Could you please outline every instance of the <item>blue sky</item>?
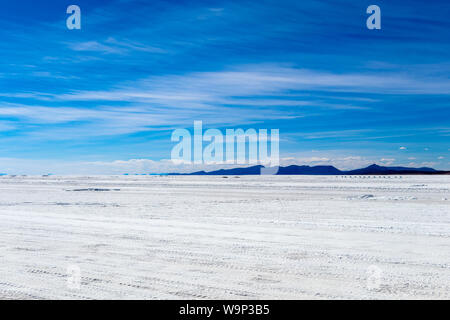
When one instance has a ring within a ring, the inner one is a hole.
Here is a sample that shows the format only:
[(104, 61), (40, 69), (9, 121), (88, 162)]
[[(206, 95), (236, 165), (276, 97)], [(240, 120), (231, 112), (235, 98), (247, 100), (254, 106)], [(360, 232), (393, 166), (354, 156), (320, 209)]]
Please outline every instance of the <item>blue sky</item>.
[[(192, 128), (194, 120), (202, 120), (205, 128), (273, 128), (280, 129), (280, 153), (283, 161), (307, 164), (332, 164), (345, 169), (372, 163), (450, 168), (450, 25), (448, 1), (341, 1), (337, 0), (293, 1), (136, 1), (129, 0), (50, 1), (2, 2), (0, 13), (0, 171), (11, 173), (89, 173), (162, 172), (171, 169), (167, 162), (174, 143), (170, 141), (171, 133), (176, 128)], [(382, 30), (366, 29), (366, 9), (371, 3), (381, 7)], [(80, 6), (82, 14), (82, 30), (68, 30), (66, 8), (72, 4)]]

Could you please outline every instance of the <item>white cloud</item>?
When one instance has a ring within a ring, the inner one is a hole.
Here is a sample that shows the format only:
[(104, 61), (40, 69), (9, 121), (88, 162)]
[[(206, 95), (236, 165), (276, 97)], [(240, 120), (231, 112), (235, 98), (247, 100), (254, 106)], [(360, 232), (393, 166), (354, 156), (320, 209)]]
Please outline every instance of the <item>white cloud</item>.
[(97, 41), (86, 41), (88, 42), (74, 43), (70, 43), (69, 46), (72, 50), (77, 51), (86, 51), (99, 52), (107, 54), (123, 54), (125, 50), (115, 47), (106, 45), (101, 43)]
[[(192, 164), (181, 163), (177, 164), (167, 159), (158, 160), (142, 159), (138, 159), (107, 161), (73, 161), (41, 160), (35, 160), (8, 158), (0, 158), (0, 165), (2, 172), (10, 174), (26, 174), (35, 175), (51, 173), (64, 175), (65, 174), (85, 175), (100, 174), (122, 174), (126, 173), (133, 174), (163, 173), (178, 172), (192, 172), (204, 170), (209, 171), (225, 168), (244, 167), (247, 165), (200, 164), (196, 165)], [(340, 169), (353, 169), (372, 164), (374, 161), (355, 156), (333, 158), (312, 156), (313, 157), (288, 157), (280, 159), (280, 165), (285, 166), (293, 164), (302, 165), (333, 165)]]
[(427, 161), (426, 162), (422, 162), (419, 164), (420, 166), (429, 167), (433, 167), (437, 165), (438, 164), (437, 162)]
[(304, 156), (297, 157), (299, 156), (284, 157), (280, 159), (280, 165), (283, 166), (296, 164), (297, 165), (308, 165), (312, 166), (319, 165), (330, 165), (342, 170), (349, 170), (364, 167), (372, 164), (378, 161), (375, 160), (359, 156), (335, 156), (331, 155), (327, 156), (310, 156), (308, 157)]
[(118, 54), (123, 55), (132, 52), (140, 52), (138, 51), (153, 53), (165, 53), (166, 51), (160, 48), (146, 45), (139, 42), (126, 39), (118, 39), (110, 37), (103, 41), (97, 41), (75, 42), (67, 43), (69, 48), (74, 51), (78, 51), (97, 52), (105, 54)]
[[(60, 175), (121, 175), (126, 173), (131, 174), (168, 173), (186, 173), (204, 170), (205, 171), (211, 171), (225, 168), (244, 167), (249, 165), (243, 165), (205, 164), (175, 163), (168, 159), (157, 160), (145, 159), (137, 159), (106, 161), (68, 161), (46, 160), (37, 160), (6, 158), (0, 158), (0, 162), (1, 172), (11, 174), (24, 174), (37, 175), (50, 173)], [(323, 154), (312, 156), (286, 156), (280, 158), (280, 166), (297, 165), (307, 165), (311, 166), (324, 165), (333, 166), (341, 170), (350, 170), (365, 167), (375, 163), (382, 165), (390, 165), (394, 163), (398, 166), (421, 167), (433, 167), (437, 169), (438, 162), (419, 162), (399, 163), (393, 158), (383, 158), (379, 160), (368, 157), (356, 156), (328, 155)], [(449, 169), (442, 167), (441, 169)]]

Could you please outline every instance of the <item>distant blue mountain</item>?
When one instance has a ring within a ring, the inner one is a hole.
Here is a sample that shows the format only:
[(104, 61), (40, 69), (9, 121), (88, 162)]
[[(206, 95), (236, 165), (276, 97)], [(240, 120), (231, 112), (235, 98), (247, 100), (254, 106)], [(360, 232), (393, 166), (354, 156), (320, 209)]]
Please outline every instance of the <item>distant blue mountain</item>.
[[(397, 167), (387, 167), (374, 164), (367, 167), (355, 170), (343, 171), (338, 169), (333, 166), (308, 166), (304, 165), (300, 166), (296, 165), (292, 165), (284, 167), (279, 167), (278, 171), (275, 175), (374, 175), (397, 174), (450, 174), (450, 171), (439, 171), (432, 168), (425, 167), (419, 168)], [(259, 175), (265, 173), (260, 171), (265, 167), (261, 165), (256, 166), (228, 169), (222, 169), (208, 172), (202, 171), (184, 174), (176, 173), (169, 173), (169, 175)]]
[(341, 171), (336, 168), (332, 166), (312, 166), (314, 167), (303, 165), (304, 166), (293, 165), (289, 165), (291, 166), (283, 167), (279, 167), (278, 173), (276, 174), (281, 175), (337, 175), (342, 174), (342, 171)]
[(261, 165), (260, 165), (255, 166), (242, 168), (224, 169), (209, 172), (201, 171), (192, 173), (189, 175), (260, 175), (261, 173), (261, 169), (265, 167)]
[(353, 175), (376, 174), (391, 174), (408, 173), (415, 174), (419, 173), (424, 174), (430, 174), (440, 172), (432, 168), (424, 167), (419, 168), (399, 167), (385, 167), (374, 164), (365, 168), (348, 171), (345, 172), (345, 174)]

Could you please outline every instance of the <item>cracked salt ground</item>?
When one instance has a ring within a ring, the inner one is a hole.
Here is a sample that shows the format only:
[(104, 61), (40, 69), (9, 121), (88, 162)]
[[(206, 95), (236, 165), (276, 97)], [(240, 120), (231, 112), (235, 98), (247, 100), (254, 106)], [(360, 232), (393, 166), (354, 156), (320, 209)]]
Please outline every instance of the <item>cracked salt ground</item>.
[[(348, 179), (330, 176), (244, 176), (234, 180), (211, 176), (163, 177), (152, 176), (134, 177), (52, 177), (0, 177), (0, 298), (33, 299), (91, 299), (96, 298), (145, 299), (191, 298), (196, 299), (237, 299), (268, 298), (281, 299), (310, 298), (314, 299), (419, 298), (450, 299), (450, 212), (447, 199), (450, 189), (450, 176), (405, 176), (395, 179)], [(67, 283), (78, 278), (67, 271), (70, 266), (79, 271), (79, 288), (70, 287)], [(379, 278), (372, 282), (366, 270), (379, 270)], [(85, 191), (67, 192), (81, 189)]]

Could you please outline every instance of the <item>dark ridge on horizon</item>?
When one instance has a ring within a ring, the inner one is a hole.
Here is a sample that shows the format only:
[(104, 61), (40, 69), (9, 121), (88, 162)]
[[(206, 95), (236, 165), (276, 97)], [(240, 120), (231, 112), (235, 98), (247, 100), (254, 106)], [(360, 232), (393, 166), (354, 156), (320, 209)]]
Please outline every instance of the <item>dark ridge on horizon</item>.
[[(340, 170), (332, 166), (321, 165), (317, 166), (297, 165), (291, 165), (284, 167), (280, 166), (277, 173), (273, 175), (388, 175), (392, 174), (413, 175), (427, 175), (450, 174), (450, 171), (437, 170), (429, 167), (414, 168), (406, 167), (390, 167), (373, 164), (364, 168), (352, 170)], [(168, 175), (260, 175), (265, 173), (260, 171), (266, 167), (259, 165), (249, 167), (226, 169), (222, 169), (208, 172), (204, 171), (199, 171), (191, 173), (168, 173)]]

